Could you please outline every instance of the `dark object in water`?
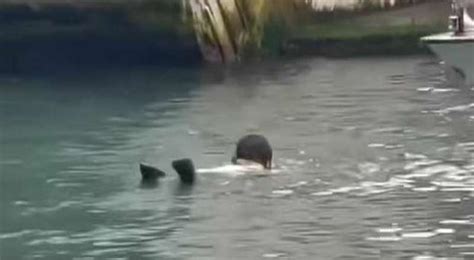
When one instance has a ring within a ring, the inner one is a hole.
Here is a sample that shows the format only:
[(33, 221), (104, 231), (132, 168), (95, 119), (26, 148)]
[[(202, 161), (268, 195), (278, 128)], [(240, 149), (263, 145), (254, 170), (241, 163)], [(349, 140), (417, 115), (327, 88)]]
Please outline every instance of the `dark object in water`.
[(180, 178), (182, 183), (187, 184), (193, 184), (195, 180), (196, 171), (195, 170), (193, 163), (191, 159), (179, 159), (181, 160), (176, 160), (172, 162), (172, 166), (176, 171), (178, 174)]
[(267, 169), (271, 169), (272, 159), (272, 149), (268, 141), (264, 136), (258, 135), (246, 135), (238, 141), (234, 157), (232, 159), (232, 163), (236, 164), (238, 159), (242, 159), (252, 161), (258, 163), (262, 165)]
[(143, 164), (140, 164), (140, 170), (142, 177), (142, 181), (145, 182), (155, 181), (159, 178), (166, 176), (166, 173), (152, 166)]

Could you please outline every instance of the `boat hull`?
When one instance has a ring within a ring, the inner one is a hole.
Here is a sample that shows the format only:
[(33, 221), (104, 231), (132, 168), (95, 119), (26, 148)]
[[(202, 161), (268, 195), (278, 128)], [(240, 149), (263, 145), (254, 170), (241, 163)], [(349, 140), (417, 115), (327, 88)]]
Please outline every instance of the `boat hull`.
[(455, 36), (450, 33), (439, 35), (429, 36), (422, 39), (436, 55), (448, 65), (453, 67), (460, 72), (465, 77), (467, 84), (474, 84), (474, 35)]

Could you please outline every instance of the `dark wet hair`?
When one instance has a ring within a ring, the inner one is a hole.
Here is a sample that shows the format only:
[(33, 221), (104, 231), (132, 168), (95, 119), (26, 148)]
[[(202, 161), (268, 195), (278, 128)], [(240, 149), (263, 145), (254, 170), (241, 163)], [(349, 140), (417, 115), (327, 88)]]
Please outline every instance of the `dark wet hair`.
[(237, 159), (243, 159), (259, 163), (267, 169), (271, 169), (272, 159), (272, 149), (268, 141), (264, 136), (258, 135), (246, 135), (238, 141), (234, 157), (232, 158), (233, 163), (236, 163)]

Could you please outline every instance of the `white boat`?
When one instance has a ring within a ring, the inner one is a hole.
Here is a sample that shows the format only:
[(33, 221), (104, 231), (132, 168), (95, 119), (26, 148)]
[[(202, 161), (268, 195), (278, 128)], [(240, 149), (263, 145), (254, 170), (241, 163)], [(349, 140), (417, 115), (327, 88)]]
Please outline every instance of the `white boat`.
[(450, 16), (450, 32), (428, 36), (421, 38), (421, 41), (428, 45), (433, 52), (447, 65), (452, 67), (463, 76), (468, 84), (474, 84), (474, 22), (468, 14), (465, 8), (457, 6), (454, 2), (453, 7), (454, 16)]

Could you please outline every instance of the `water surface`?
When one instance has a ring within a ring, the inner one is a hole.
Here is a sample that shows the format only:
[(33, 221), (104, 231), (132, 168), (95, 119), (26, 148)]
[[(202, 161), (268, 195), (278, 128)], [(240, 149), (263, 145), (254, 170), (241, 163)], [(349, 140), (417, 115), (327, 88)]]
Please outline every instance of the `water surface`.
[[(388, 58), (362, 59), (312, 59), (243, 66), (225, 69), (209, 67), (177, 68), (128, 68), (100, 69), (45, 75), (1, 75), (0, 82), (1, 161), (0, 166), (0, 259), (332, 259), (468, 259), (474, 257), (474, 94), (473, 87), (447, 80), (442, 67), (431, 57)], [(201, 175), (193, 188), (180, 186), (170, 166), (170, 160), (191, 156), (200, 167), (220, 166), (229, 162), (234, 143), (242, 135), (255, 132), (264, 133), (274, 146), (275, 164), (282, 172), (269, 177), (233, 176), (214, 174)], [(145, 162), (158, 166), (170, 174), (157, 187), (142, 187), (139, 178), (137, 162)]]

